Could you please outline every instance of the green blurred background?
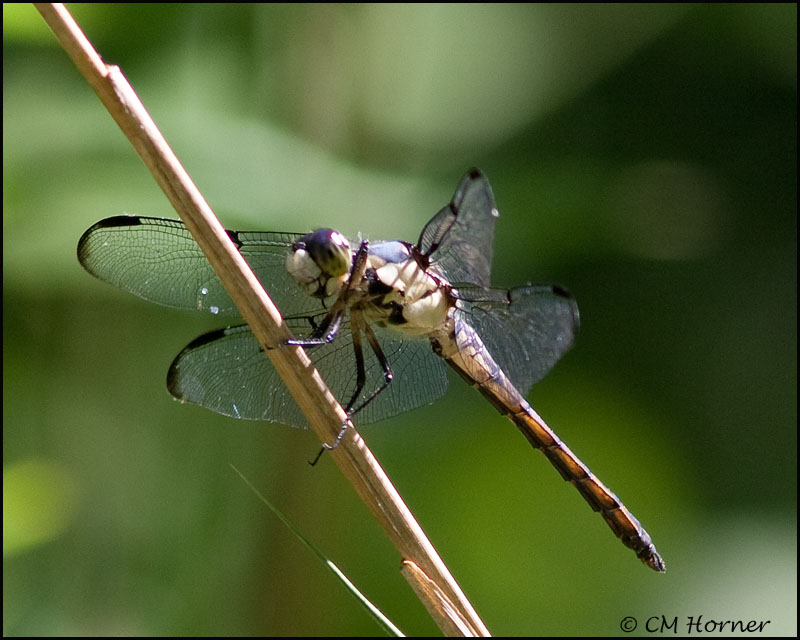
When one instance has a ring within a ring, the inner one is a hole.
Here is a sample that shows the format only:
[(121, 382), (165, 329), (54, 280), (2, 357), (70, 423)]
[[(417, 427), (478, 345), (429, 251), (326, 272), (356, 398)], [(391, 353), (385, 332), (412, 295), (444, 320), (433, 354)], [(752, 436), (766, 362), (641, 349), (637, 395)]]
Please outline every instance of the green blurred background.
[[(377, 239), (416, 239), (422, 224), (446, 202), (470, 166), (482, 167), (492, 182), (499, 207), (494, 276), (497, 285), (555, 281), (571, 288), (581, 307), (582, 329), (577, 346), (531, 394), (532, 403), (564, 440), (626, 503), (651, 533), (669, 568), (656, 576), (623, 547), (577, 494), (481, 396), (454, 379), (445, 400), (361, 431), (488, 626), (497, 635), (616, 635), (624, 615), (639, 619), (638, 635), (651, 615), (677, 619), (683, 634), (689, 618), (769, 621), (767, 633), (796, 635), (796, 5), (90, 5), (71, 8), (106, 62), (119, 64), (224, 224), (232, 228), (300, 231), (325, 225)], [(78, 265), (74, 252), (80, 234), (98, 219), (124, 212), (174, 217), (174, 211), (31, 5), (3, 5), (3, 293), (4, 633), (15, 635), (372, 635), (380, 631), (343, 589), (254, 497), (228, 465), (235, 465), (408, 634), (438, 633), (398, 571), (400, 558), (328, 458), (312, 470), (306, 463), (319, 448), (313, 432), (229, 419), (172, 401), (164, 388), (167, 366), (184, 344), (221, 321), (153, 306), (90, 278)]]

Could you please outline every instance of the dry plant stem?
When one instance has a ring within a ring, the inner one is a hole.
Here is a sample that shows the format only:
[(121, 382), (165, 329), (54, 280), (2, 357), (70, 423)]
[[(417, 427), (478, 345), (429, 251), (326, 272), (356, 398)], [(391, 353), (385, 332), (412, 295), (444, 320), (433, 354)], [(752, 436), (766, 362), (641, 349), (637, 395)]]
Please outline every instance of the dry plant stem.
[[(347, 416), (326, 386), (301, 347), (280, 346), (291, 337), (278, 312), (171, 150), (119, 69), (105, 64), (82, 33), (63, 5), (38, 3), (36, 7), (50, 26), (65, 49), (135, 148), (206, 255), (234, 301), (322, 442), (333, 442)], [(411, 560), (454, 607), (452, 624), (436, 620), (444, 633), (490, 636), (488, 631), (360, 436), (351, 426), (339, 446), (330, 454), (362, 499), (381, 523), (403, 558)], [(417, 591), (421, 598), (433, 597), (434, 589)], [(441, 607), (439, 602), (424, 602), (429, 611)]]
[(401, 572), (423, 603), (428, 609), (429, 613), (446, 635), (451, 637), (460, 636), (480, 636), (479, 632), (465, 619), (459, 613), (458, 609), (436, 583), (427, 576), (413, 561), (404, 559), (401, 566)]

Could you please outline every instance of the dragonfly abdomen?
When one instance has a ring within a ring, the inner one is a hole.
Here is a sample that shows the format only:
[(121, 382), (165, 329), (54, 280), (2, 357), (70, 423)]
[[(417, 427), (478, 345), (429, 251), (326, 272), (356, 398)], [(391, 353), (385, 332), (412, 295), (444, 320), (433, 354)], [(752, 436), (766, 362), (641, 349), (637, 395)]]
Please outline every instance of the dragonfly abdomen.
[(469, 383), (480, 391), (498, 411), (514, 423), (533, 446), (541, 451), (564, 478), (574, 486), (595, 511), (599, 512), (614, 533), (627, 547), (631, 548), (644, 563), (659, 572), (665, 571), (665, 564), (656, 550), (648, 533), (622, 503), (555, 434), (516, 389), (489, 353), (479, 336), (467, 324), (456, 322), (456, 329), (443, 346), (441, 339), (434, 342), (434, 349)]
[[(524, 405), (523, 410), (513, 414), (507, 410), (503, 412), (519, 429), (532, 445), (543, 453), (564, 478), (574, 486), (595, 511), (599, 512), (616, 536), (646, 564), (655, 570), (661, 572), (665, 571), (665, 565), (647, 532), (613, 492), (607, 488), (553, 432), (527, 402), (523, 401)], [(487, 388), (481, 388), (485, 396), (490, 392)]]

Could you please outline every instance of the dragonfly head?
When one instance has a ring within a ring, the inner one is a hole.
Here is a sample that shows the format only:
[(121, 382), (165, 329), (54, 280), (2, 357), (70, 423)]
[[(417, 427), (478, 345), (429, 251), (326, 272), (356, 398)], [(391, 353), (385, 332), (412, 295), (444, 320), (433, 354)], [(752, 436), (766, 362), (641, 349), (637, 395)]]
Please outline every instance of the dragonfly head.
[(290, 275), (313, 296), (323, 298), (336, 294), (349, 273), (352, 263), (352, 254), (348, 240), (340, 233), (331, 229), (318, 229), (298, 239), (292, 246), (291, 253), (287, 256), (286, 267)]

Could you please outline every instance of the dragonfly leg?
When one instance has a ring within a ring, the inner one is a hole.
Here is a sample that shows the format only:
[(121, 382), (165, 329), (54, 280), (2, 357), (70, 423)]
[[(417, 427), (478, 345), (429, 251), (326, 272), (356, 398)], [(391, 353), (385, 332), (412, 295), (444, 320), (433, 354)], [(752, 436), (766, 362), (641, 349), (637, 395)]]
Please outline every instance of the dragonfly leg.
[(360, 312), (354, 311), (351, 314), (351, 320), (352, 340), (356, 365), (356, 386), (347, 405), (345, 410), (349, 417), (353, 415), (354, 411), (352, 410), (366, 382), (366, 374), (361, 335), (364, 324), (362, 316)]
[(309, 462), (309, 466), (315, 466), (323, 454), (327, 450), (332, 450), (336, 448), (340, 443), (344, 436), (349, 422), (344, 422), (336, 438), (332, 444), (323, 443), (317, 455), (314, 460)]
[(352, 406), (354, 405), (363, 389), (366, 379), (366, 375), (361, 337), (361, 330), (364, 325), (363, 320), (360, 313), (354, 311), (351, 315), (351, 321), (352, 337), (354, 352), (356, 363), (356, 387), (345, 409), (348, 416), (348, 420), (343, 423), (337, 436), (332, 444), (323, 443), (320, 451), (314, 461), (309, 464), (315, 465), (325, 450), (331, 450), (337, 447), (343, 438), (349, 422), (349, 419), (353, 415)]
[(297, 345), (305, 348), (317, 346), (329, 343), (333, 341), (338, 333), (343, 315), (343, 311), (336, 312), (332, 309), (331, 313), (326, 316), (320, 324), (313, 328), (312, 332), (309, 336), (285, 341), (287, 345)]
[[(374, 333), (364, 320), (362, 312), (354, 309), (350, 315), (357, 369), (357, 379), (356, 388), (346, 408), (347, 414), (351, 418), (366, 407), (386, 389), (391, 382), (394, 375)], [(382, 369), (384, 380), (380, 387), (376, 390), (358, 406), (353, 408), (363, 388), (366, 380), (366, 375), (361, 337), (362, 331), (365, 335)]]
[(356, 253), (347, 283), (332, 306), (329, 312), (320, 324), (314, 328), (309, 336), (303, 338), (287, 340), (286, 344), (307, 347), (311, 347), (333, 342), (339, 330), (342, 318), (345, 314), (351, 293), (354, 287), (363, 279), (367, 261), (369, 245), (367, 241), (363, 241)]
[[(393, 379), (394, 375), (373, 331), (364, 320), (361, 312), (354, 309), (351, 313), (351, 324), (354, 352), (357, 368), (356, 387), (346, 407), (348, 418), (343, 424), (333, 443), (323, 443), (321, 450), (310, 464), (314, 466), (318, 461), (325, 450), (332, 450), (339, 445), (344, 436), (351, 418), (367, 406), (382, 392), (386, 389)], [(361, 393), (366, 381), (366, 373), (361, 336), (362, 330), (365, 335), (382, 368), (384, 379), (382, 385), (357, 407), (353, 408)]]

